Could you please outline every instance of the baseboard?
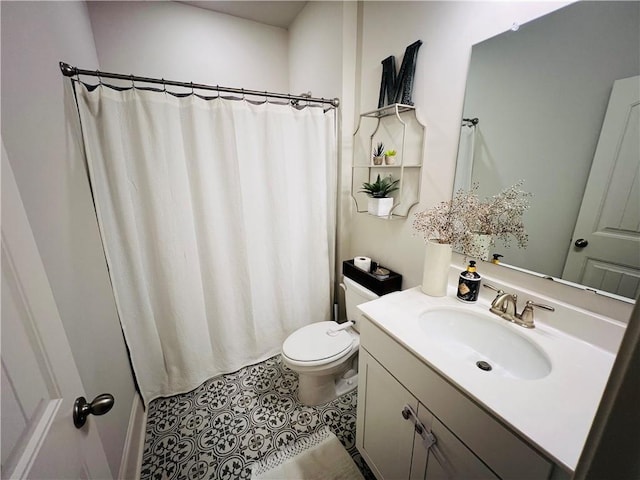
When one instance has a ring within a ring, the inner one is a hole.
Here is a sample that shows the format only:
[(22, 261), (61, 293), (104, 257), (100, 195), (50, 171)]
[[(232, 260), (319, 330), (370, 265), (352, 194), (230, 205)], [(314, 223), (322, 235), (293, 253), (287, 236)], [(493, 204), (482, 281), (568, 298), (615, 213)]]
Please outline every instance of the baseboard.
[(142, 459), (144, 448), (147, 414), (143, 407), (140, 396), (136, 393), (133, 400), (127, 433), (123, 450), (123, 454), (118, 476), (119, 479), (136, 480), (140, 479)]

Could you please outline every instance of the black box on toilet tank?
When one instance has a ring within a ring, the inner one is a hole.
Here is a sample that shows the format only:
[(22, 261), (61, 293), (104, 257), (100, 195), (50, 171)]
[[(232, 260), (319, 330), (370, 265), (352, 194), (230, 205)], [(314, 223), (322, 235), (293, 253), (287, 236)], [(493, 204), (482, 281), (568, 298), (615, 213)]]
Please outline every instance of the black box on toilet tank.
[[(367, 272), (359, 268), (354, 265), (354, 259), (343, 261), (343, 275), (358, 283), (369, 290), (380, 296), (396, 291), (400, 291), (402, 286), (402, 275), (388, 269), (390, 274), (384, 278), (377, 276), (370, 272)], [(380, 266), (373, 262), (371, 269), (373, 271)]]

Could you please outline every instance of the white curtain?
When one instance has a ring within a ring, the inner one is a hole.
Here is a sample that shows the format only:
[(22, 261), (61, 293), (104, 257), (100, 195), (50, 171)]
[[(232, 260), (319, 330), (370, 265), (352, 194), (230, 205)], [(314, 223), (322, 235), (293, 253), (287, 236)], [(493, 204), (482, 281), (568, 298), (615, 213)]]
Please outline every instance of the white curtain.
[(472, 183), (472, 177), (475, 148), (476, 125), (461, 125), (460, 139), (456, 167), (454, 187), (453, 193), (455, 194), (459, 189), (470, 190)]
[(76, 84), (77, 99), (95, 204), (120, 318), (141, 392), (145, 401), (191, 390), (210, 377), (235, 370), (277, 354), (286, 335), (305, 324), (331, 319), (330, 296), (334, 244), (336, 155), (334, 114), (318, 108), (296, 109), (288, 105), (219, 99), (207, 100), (194, 95), (178, 98), (170, 94), (133, 89), (118, 91), (101, 85), (90, 92), (83, 84)]

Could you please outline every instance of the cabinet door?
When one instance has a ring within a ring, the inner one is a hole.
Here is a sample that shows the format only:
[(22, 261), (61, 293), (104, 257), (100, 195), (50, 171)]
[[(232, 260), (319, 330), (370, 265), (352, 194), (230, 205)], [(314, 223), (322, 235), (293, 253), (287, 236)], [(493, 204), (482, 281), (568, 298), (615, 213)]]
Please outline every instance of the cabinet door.
[[(450, 480), (455, 479), (466, 480), (495, 479), (499, 478), (443, 424), (423, 405), (419, 404), (418, 417), (423, 424), (436, 437), (436, 443), (428, 451), (423, 447), (421, 437), (416, 434), (415, 450), (412, 477), (418, 478), (420, 466), (424, 466), (424, 456), (426, 451), (426, 470), (421, 478), (428, 480)], [(417, 451), (422, 448), (422, 452)]]
[(402, 413), (405, 405), (409, 405), (417, 412), (418, 402), (395, 378), (362, 348), (359, 357), (358, 418), (356, 437), (356, 446), (378, 479), (397, 480), (409, 479), (414, 439), (414, 425), (403, 418)]

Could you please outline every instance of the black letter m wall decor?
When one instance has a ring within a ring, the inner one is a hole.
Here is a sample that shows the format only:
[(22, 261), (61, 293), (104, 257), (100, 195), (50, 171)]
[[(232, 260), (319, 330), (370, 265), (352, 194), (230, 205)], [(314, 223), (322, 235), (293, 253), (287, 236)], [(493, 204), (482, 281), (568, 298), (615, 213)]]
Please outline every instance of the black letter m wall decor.
[(396, 77), (395, 56), (389, 56), (382, 61), (383, 68), (378, 105), (378, 109), (383, 107), (386, 93), (388, 104), (399, 103), (409, 105), (413, 105), (412, 98), (412, 91), (417, 59), (418, 50), (422, 44), (421, 39), (406, 47), (400, 70)]

